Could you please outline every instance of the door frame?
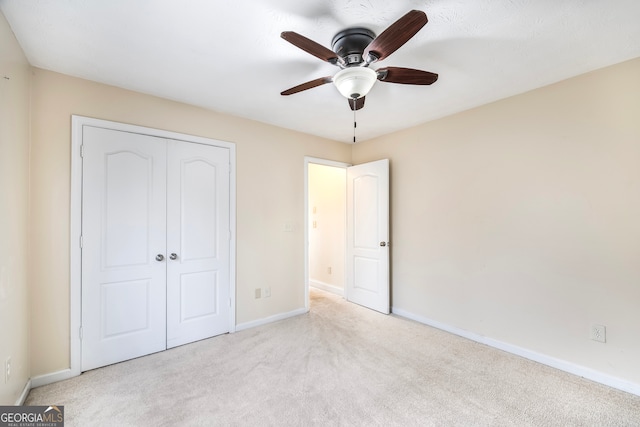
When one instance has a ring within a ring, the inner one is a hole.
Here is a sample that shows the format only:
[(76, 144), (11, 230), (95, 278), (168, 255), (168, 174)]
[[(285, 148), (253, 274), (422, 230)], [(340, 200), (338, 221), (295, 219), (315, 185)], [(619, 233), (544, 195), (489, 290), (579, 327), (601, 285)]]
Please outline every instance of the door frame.
[[(316, 164), (326, 166), (336, 167), (345, 169), (351, 166), (353, 164), (306, 156), (304, 158), (304, 243), (304, 288), (305, 310), (307, 313), (310, 309), (309, 292), (309, 220), (309, 178), (308, 174), (309, 168), (309, 164)], [(346, 282), (345, 286), (343, 298), (347, 298)], [(346, 250), (346, 235), (343, 244)], [(346, 209), (344, 213), (346, 219)], [(346, 186), (346, 179), (345, 181), (345, 188)]]
[(82, 155), (81, 150), (83, 125), (140, 134), (157, 137), (214, 146), (229, 149), (230, 175), (229, 209), (230, 229), (230, 310), (229, 327), (231, 333), (235, 332), (236, 326), (236, 147), (234, 143), (191, 135), (81, 116), (72, 114), (70, 220), (70, 370), (61, 372), (58, 380), (80, 375), (81, 371), (81, 278), (81, 235), (82, 213)]

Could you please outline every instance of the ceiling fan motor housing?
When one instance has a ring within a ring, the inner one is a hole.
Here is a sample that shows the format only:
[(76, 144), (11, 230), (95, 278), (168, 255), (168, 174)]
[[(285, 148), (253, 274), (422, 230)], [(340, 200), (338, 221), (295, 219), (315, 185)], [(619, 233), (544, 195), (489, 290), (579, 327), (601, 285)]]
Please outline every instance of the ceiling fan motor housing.
[(376, 36), (371, 30), (365, 28), (357, 27), (355, 28), (348, 28), (336, 34), (333, 38), (331, 46), (333, 51), (344, 60), (344, 63), (347, 67), (361, 64), (363, 60), (362, 54), (365, 48), (373, 41)]

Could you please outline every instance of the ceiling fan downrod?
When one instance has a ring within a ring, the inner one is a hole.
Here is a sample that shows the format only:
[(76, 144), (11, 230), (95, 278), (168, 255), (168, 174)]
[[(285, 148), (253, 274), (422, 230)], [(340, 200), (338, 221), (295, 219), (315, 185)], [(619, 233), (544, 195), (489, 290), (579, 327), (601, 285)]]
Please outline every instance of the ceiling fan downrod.
[(354, 127), (353, 142), (355, 145), (356, 141), (356, 129), (357, 125), (356, 118), (356, 110), (357, 112), (356, 104), (357, 98), (353, 97), (352, 99), (353, 105), (354, 123)]

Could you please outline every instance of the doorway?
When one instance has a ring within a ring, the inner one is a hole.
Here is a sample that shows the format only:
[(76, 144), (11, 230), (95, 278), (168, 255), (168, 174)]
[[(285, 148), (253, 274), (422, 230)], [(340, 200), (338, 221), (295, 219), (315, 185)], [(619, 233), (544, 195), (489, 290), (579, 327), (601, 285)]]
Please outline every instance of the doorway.
[[(389, 159), (383, 159), (354, 166), (344, 163), (305, 157), (305, 308), (309, 310), (309, 286), (313, 286), (341, 295), (349, 301), (388, 314), (390, 310), (389, 249)], [(337, 271), (333, 265), (339, 266)]]
[(305, 299), (306, 309), (309, 310), (309, 287), (312, 286), (344, 297), (345, 281), (346, 215), (346, 169), (350, 164), (309, 157), (305, 157), (305, 271)]
[(309, 253), (308, 257), (309, 271), (308, 281), (309, 285), (344, 297), (345, 277), (346, 200), (346, 168), (310, 163), (308, 167), (308, 194), (309, 206), (308, 219)]

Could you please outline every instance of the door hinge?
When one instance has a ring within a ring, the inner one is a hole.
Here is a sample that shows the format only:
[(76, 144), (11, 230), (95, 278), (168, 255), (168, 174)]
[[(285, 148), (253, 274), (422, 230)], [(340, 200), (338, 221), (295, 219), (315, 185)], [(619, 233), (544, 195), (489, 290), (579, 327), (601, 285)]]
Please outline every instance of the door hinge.
[(80, 326), (79, 331), (79, 337), (81, 341), (83, 338), (83, 328), (84, 327)]
[(84, 145), (81, 145), (80, 148), (80, 157), (82, 157), (83, 159), (84, 155)]
[(229, 303), (229, 307), (231, 308), (232, 301), (230, 297), (228, 301)]
[(81, 235), (79, 240), (79, 244), (81, 249), (83, 248), (83, 236)]
[(228, 240), (231, 241), (232, 239), (232, 235), (231, 230), (228, 230)]

